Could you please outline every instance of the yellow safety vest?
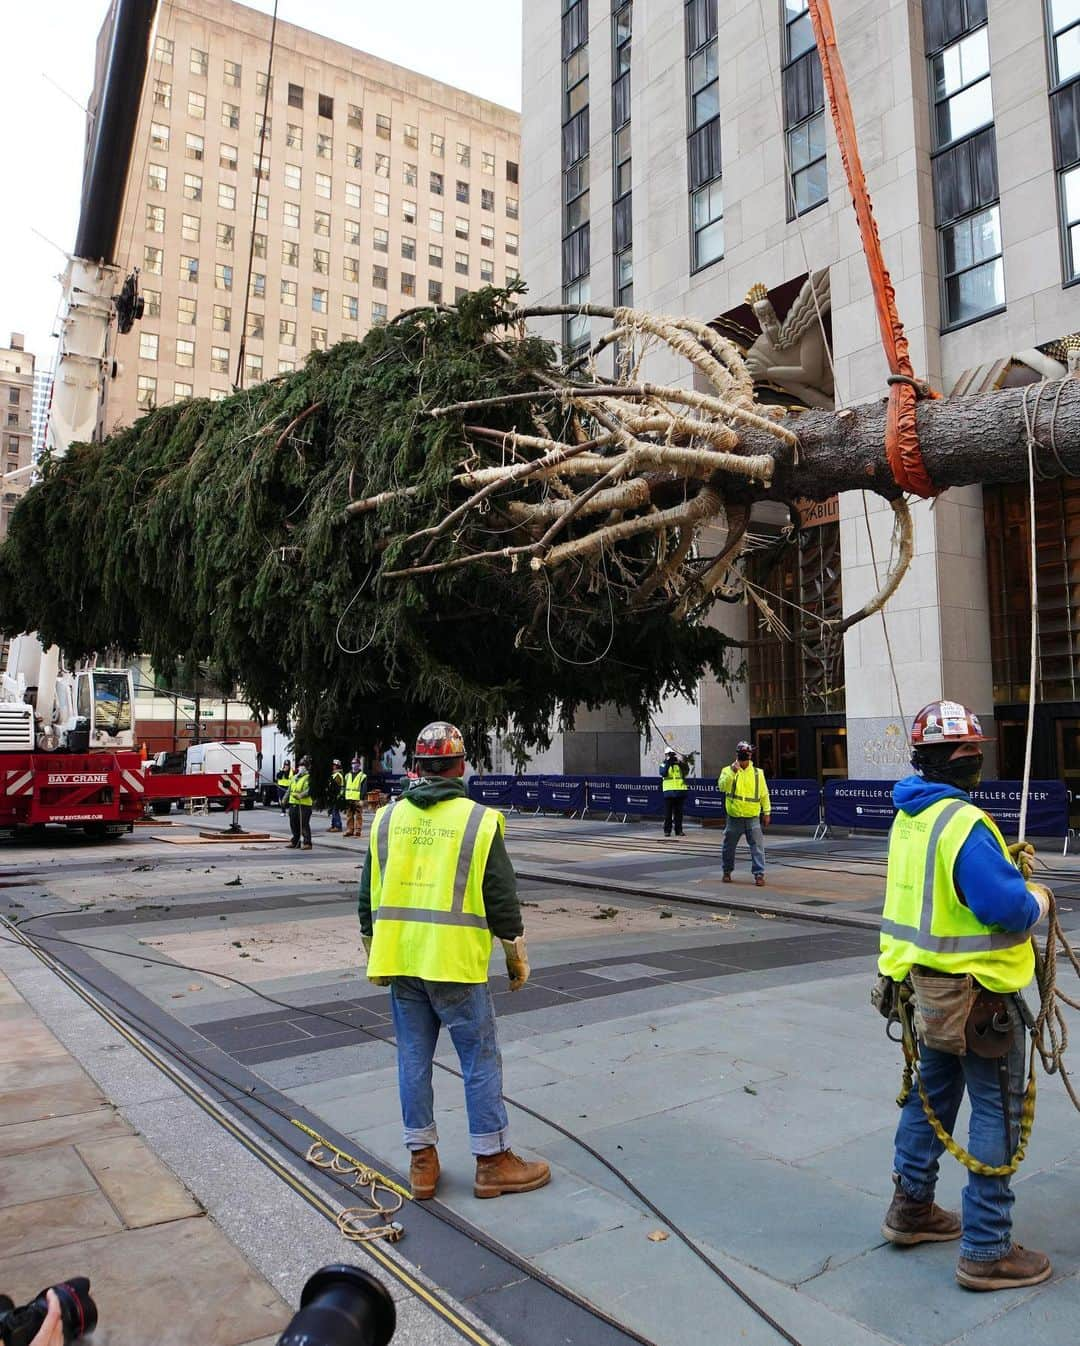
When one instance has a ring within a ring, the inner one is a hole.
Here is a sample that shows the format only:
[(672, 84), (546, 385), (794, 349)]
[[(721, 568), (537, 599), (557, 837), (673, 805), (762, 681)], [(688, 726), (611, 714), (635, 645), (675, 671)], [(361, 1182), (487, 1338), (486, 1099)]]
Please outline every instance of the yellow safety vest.
[(284, 788), (288, 787), (292, 778), (291, 772), (287, 774), (283, 771), (277, 778), (277, 786)]
[[(752, 766), (737, 771), (730, 766), (724, 768), (717, 785), (725, 799), (725, 811), (728, 816), (740, 818), (756, 817), (763, 811), (770, 812), (770, 799), (763, 772), (760, 768)], [(753, 794), (745, 793), (739, 788), (746, 780), (753, 781)]]
[(310, 792), (310, 775), (307, 771), (293, 774), (289, 782), (289, 792), (288, 801), (289, 805), (312, 805), (312, 799)]
[(366, 777), (365, 772), (361, 771), (356, 773), (349, 772), (345, 778), (345, 798), (347, 802), (355, 802), (361, 800), (361, 793)]
[(682, 768), (676, 763), (667, 768), (662, 781), (662, 792), (685, 792), (688, 788), (687, 783), (683, 776)]
[(999, 932), (983, 924), (960, 899), (953, 878), (954, 864), (974, 825), (985, 822), (1007, 858), (1009, 849), (992, 819), (972, 803), (948, 797), (914, 815), (899, 811), (890, 830), (886, 890), (880, 940), (879, 972), (901, 982), (914, 963), (941, 971), (972, 974), (986, 989), (1002, 994), (1018, 991), (1030, 982), (1034, 974), (1034, 957), (1029, 932)]
[(371, 899), (374, 933), (367, 969), (368, 977), (408, 976), (444, 982), (485, 983), (492, 945), (482, 894), (483, 877), (495, 832), (504, 830), (504, 815), (464, 797), (449, 798), (422, 809), (404, 797), (377, 810), (369, 843), (371, 863)]

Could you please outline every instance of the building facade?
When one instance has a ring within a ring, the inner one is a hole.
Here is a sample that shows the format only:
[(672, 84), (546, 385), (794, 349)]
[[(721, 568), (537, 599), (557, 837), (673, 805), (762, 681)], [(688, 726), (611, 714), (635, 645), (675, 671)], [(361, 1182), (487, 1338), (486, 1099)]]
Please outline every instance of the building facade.
[[(145, 315), (117, 344), (105, 421), (107, 429), (130, 423), (146, 409), (192, 395), (214, 397), (296, 368), (311, 350), (362, 337), (369, 327), (419, 303), (452, 301), (463, 292), (516, 277), (519, 266), (519, 114), (294, 26), (278, 22), (269, 79), (270, 17), (228, 0), (177, 0), (162, 9), (154, 38), (116, 258), (125, 272), (138, 267)], [(107, 31), (99, 39), (99, 81)]]
[[(837, 408), (886, 395), (886, 373), (868, 275), (829, 114), (806, 0), (564, 0), (525, 8), (523, 119), (523, 269), (534, 302), (633, 302), (638, 308), (706, 319), (742, 346), (763, 401)], [(961, 700), (998, 725), (1000, 762), (990, 749), (987, 774), (1016, 775), (1026, 701), (1034, 689), (1042, 731), (1036, 734), (1036, 775), (1080, 779), (1080, 497), (1069, 480), (1039, 485), (1040, 682), (1028, 688), (1026, 488), (963, 488), (913, 506), (917, 554), (886, 614), (831, 640), (823, 621), (856, 610), (874, 594), (889, 562), (893, 512), (878, 496), (853, 493), (802, 511), (758, 507), (742, 575), (797, 639), (779, 639), (757, 602), (718, 605), (711, 620), (748, 646), (745, 678), (729, 688), (706, 681), (694, 702), (664, 705), (656, 724), (714, 774), (743, 735), (755, 738), (763, 764), (778, 777), (891, 777), (907, 769), (906, 725), (922, 705), (941, 696)], [(1080, 9), (1065, 0), (832, 0), (867, 179), (916, 370), (951, 397), (1065, 375), (1067, 340), (1080, 326)], [(608, 716), (584, 717), (563, 744), (564, 769), (626, 769), (628, 727)], [(547, 333), (581, 349), (601, 335), (605, 323), (574, 318)], [(685, 372), (661, 356), (649, 376), (687, 382)], [(651, 765), (656, 743), (638, 758)]]
[(0, 432), (3, 436), (2, 471), (2, 490), (0, 494), (0, 538), (6, 535), (10, 513), (29, 485), (32, 456), (32, 406), (35, 381), (35, 356), (24, 349), (24, 337), (12, 332), (8, 347), (0, 347), (0, 413), (3, 417)]

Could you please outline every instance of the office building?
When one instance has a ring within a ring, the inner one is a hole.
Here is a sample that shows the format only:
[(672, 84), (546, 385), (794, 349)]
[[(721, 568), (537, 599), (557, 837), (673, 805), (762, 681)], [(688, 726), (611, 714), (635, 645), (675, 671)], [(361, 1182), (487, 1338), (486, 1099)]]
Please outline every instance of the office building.
[(2, 471), (2, 490), (0, 494), (0, 538), (6, 534), (11, 511), (29, 484), (32, 455), (32, 404), (35, 381), (34, 366), (36, 357), (25, 349), (23, 334), (12, 333), (8, 347), (0, 347), (0, 413), (4, 418), (0, 432), (3, 436)]

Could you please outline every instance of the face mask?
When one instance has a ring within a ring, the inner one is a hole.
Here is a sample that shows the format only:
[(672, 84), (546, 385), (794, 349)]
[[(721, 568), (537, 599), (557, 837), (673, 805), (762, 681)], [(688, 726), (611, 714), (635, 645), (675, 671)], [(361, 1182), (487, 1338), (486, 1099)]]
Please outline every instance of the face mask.
[(739, 762), (744, 764), (749, 762), (750, 758), (748, 754), (741, 753), (737, 755), (737, 759)]
[(936, 773), (939, 779), (967, 792), (977, 787), (981, 779), (984, 759), (980, 753), (952, 760), (942, 765)]

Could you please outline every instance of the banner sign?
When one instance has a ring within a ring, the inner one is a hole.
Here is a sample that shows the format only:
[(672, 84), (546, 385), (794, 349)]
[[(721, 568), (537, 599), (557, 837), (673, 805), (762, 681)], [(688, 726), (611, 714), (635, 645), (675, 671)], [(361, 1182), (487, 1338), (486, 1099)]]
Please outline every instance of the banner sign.
[(717, 778), (706, 779), (702, 778), (690, 778), (688, 782), (689, 788), (685, 796), (684, 817), (721, 820), (725, 818), (724, 797), (719, 791)]
[(880, 831), (889, 831), (895, 811), (892, 800), (893, 781), (875, 780), (829, 780), (824, 785), (824, 818), (828, 826)]
[(664, 808), (662, 797), (661, 783), (659, 777), (653, 779), (638, 777), (612, 777), (611, 782), (613, 805), (613, 812), (642, 816), (663, 816)]
[(540, 777), (521, 776), (514, 778), (510, 801), (513, 808), (535, 811), (539, 808), (539, 799)]
[(390, 798), (398, 798), (406, 788), (408, 783), (408, 776), (402, 772), (401, 774), (384, 774), (381, 780), (382, 791)]
[(477, 802), (496, 808), (510, 808), (513, 802), (513, 793), (517, 778), (511, 775), (472, 776), (468, 783), (468, 791), (470, 798)]
[(783, 779), (768, 782), (771, 805), (771, 823), (781, 826), (807, 826), (816, 828), (820, 820), (821, 794), (819, 785), (815, 780)]
[(584, 777), (574, 777), (544, 776), (539, 778), (539, 806), (544, 810), (583, 812), (586, 806), (586, 783)]
[(609, 814), (614, 811), (614, 807), (612, 791), (612, 778), (607, 776), (590, 776), (585, 778), (587, 793), (587, 809), (592, 812), (601, 812)]
[[(1026, 833), (1037, 836), (1065, 836), (1068, 830), (1068, 791), (1061, 780), (1029, 781)], [(972, 801), (989, 813), (1003, 833), (1013, 837), (1018, 834), (1022, 781), (1015, 780), (987, 781), (971, 792)]]

